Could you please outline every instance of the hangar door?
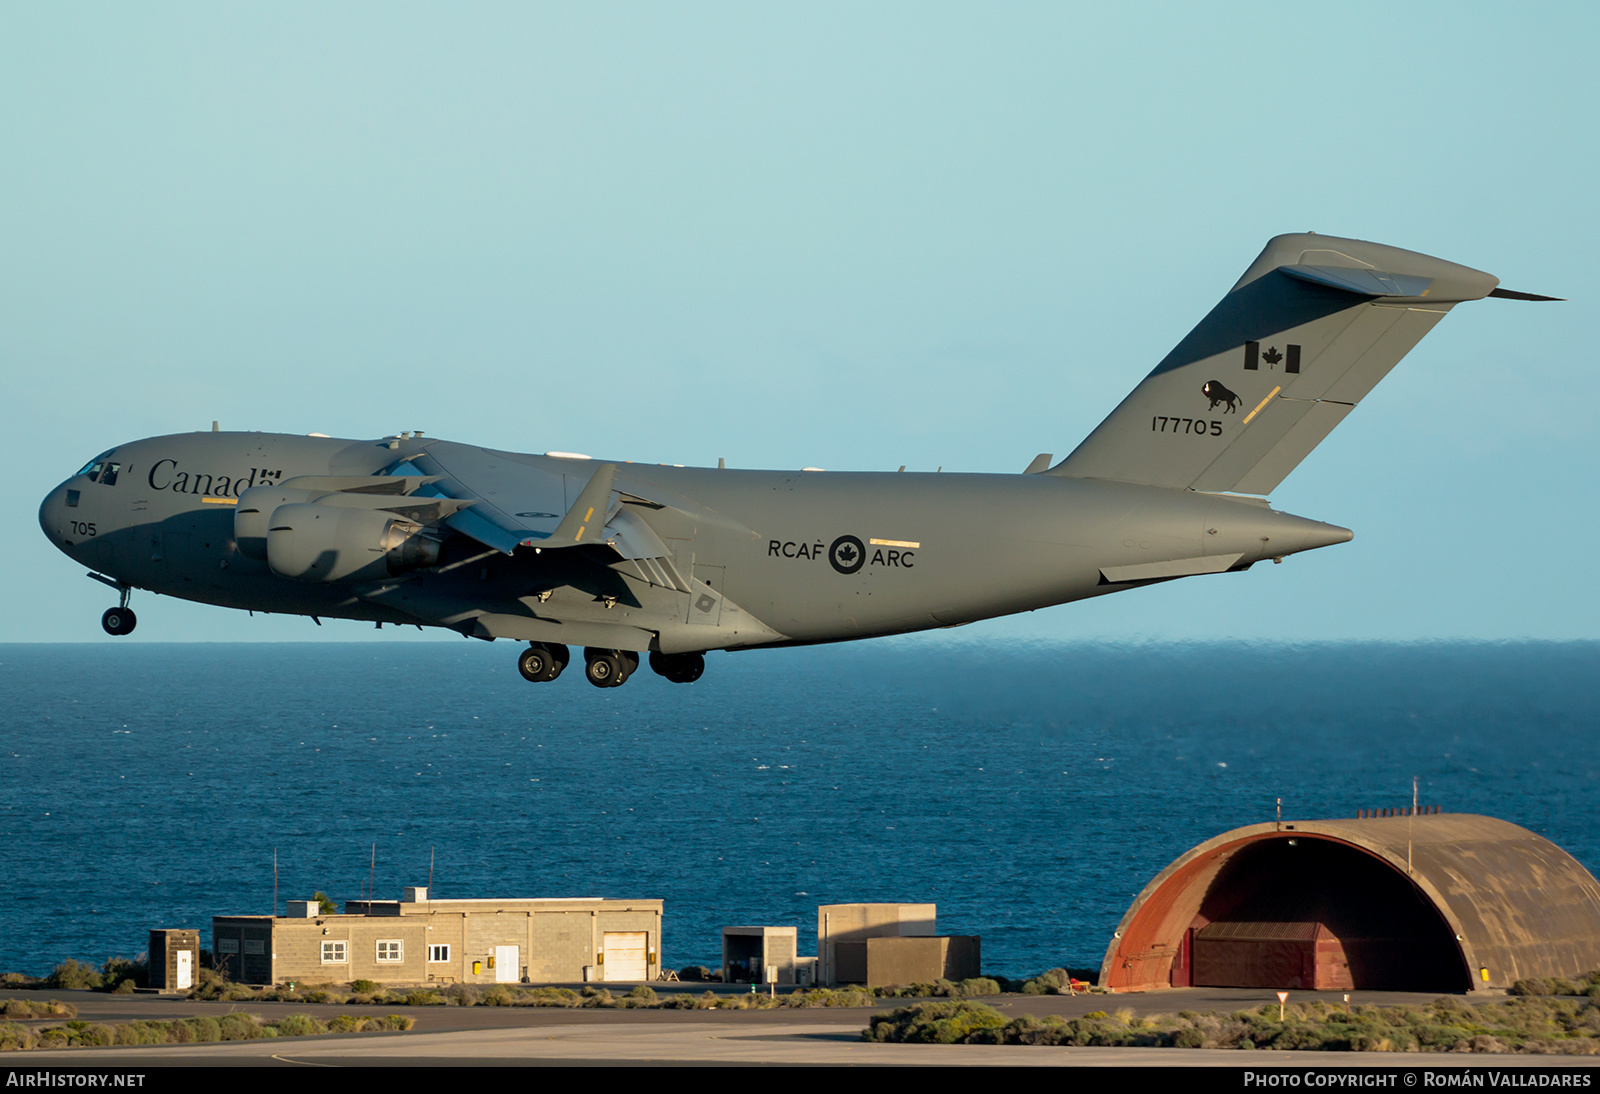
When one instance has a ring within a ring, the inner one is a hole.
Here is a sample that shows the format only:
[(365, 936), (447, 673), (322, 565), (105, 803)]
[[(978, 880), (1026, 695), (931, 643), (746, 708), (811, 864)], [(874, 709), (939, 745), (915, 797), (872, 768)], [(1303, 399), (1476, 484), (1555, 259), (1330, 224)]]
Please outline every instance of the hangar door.
[[(1346, 990), (1350, 989), (1464, 991), (1472, 987), (1457, 946), (1440, 914), (1404, 876), (1365, 851), (1330, 841), (1303, 838), (1264, 840), (1242, 848), (1215, 877), (1185, 938), (1191, 985)], [(1174, 979), (1183, 974), (1181, 957)]]
[(646, 932), (604, 932), (603, 937), (603, 950), (605, 957), (605, 981), (644, 981), (648, 979)]

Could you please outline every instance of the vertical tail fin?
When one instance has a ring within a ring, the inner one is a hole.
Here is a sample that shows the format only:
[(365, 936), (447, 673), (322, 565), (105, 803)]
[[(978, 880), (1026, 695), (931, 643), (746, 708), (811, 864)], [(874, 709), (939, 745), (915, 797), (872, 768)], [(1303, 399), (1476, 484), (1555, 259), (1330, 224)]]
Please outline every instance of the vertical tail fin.
[(1393, 367), (1456, 303), (1487, 297), (1499, 282), (1489, 274), (1422, 254), (1370, 242), (1309, 234), (1275, 236), (1228, 294), (1051, 474), (1263, 495), (1275, 488)]

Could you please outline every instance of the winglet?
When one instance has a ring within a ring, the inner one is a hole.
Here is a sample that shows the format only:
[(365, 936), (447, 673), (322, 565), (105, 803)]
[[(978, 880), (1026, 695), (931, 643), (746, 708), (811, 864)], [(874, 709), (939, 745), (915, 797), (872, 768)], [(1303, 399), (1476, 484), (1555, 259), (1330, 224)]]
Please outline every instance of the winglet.
[(1492, 298), (1496, 298), (1538, 302), (1565, 302), (1565, 298), (1560, 298), (1499, 288), (1495, 288), (1488, 295)]
[(615, 463), (601, 463), (554, 532), (547, 539), (536, 541), (539, 548), (558, 548), (580, 545), (587, 542), (602, 543), (601, 533), (608, 515), (610, 496), (617, 467)]

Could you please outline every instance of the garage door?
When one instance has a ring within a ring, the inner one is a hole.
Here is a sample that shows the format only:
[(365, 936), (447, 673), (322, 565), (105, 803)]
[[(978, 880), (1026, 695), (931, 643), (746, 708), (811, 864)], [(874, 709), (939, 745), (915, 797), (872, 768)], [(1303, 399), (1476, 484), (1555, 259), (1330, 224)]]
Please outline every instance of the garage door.
[(643, 981), (648, 979), (646, 932), (604, 932), (603, 938), (605, 981)]

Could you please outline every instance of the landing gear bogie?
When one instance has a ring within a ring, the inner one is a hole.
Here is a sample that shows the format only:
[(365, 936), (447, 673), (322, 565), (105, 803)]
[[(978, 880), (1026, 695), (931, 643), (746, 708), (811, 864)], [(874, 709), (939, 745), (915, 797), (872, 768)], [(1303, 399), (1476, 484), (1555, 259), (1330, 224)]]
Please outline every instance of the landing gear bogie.
[(518, 668), (521, 675), (530, 682), (548, 682), (557, 678), (570, 660), (570, 654), (566, 646), (557, 644), (533, 643), (520, 653), (518, 659)]
[(626, 678), (624, 663), (619, 650), (585, 649), (585, 678), (594, 686), (604, 688), (619, 686)]
[(651, 669), (672, 683), (692, 683), (700, 678), (704, 671), (704, 655), (698, 652), (673, 654), (665, 654), (658, 652), (651, 652), (649, 660)]

